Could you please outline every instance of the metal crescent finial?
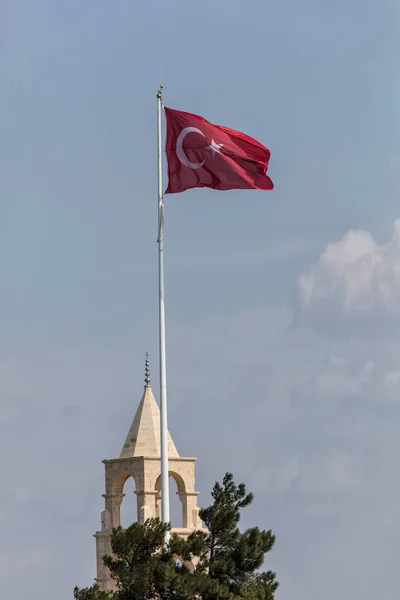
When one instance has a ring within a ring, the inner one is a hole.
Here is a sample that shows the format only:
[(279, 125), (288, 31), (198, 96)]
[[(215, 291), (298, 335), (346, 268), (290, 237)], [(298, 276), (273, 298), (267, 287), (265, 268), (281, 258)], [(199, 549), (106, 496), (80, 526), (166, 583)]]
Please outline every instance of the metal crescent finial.
[(146, 387), (150, 387), (151, 380), (150, 371), (149, 354), (147, 351), (145, 355), (146, 356), (145, 365), (145, 381)]

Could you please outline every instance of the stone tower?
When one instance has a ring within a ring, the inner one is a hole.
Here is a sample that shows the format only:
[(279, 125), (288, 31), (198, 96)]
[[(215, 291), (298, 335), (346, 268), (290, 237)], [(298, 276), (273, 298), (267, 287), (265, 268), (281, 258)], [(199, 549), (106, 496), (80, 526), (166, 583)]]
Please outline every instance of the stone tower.
[[(120, 525), (120, 507), (124, 496), (123, 489), (127, 478), (132, 477), (135, 483), (137, 500), (137, 520), (142, 522), (151, 517), (161, 518), (161, 469), (160, 446), (160, 412), (152, 391), (150, 380), (149, 362), (146, 357), (146, 372), (144, 392), (119, 458), (103, 461), (105, 468), (105, 508), (101, 515), (101, 530), (95, 533), (96, 542), (97, 580), (102, 590), (113, 590), (113, 581), (103, 563), (103, 556), (111, 553), (110, 537), (113, 528)], [(202, 529), (197, 502), (198, 492), (194, 490), (195, 480), (195, 458), (181, 458), (168, 432), (169, 465), (169, 475), (174, 478), (178, 489), (177, 493), (182, 504), (182, 528), (175, 528), (171, 531), (186, 537), (191, 531)]]

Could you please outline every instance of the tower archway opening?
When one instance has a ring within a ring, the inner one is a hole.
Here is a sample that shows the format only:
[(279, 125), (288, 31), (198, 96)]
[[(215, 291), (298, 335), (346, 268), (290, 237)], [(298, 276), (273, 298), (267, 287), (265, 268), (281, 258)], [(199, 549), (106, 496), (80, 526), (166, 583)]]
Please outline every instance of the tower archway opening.
[(178, 486), (173, 476), (170, 476), (169, 479), (170, 501), (170, 512), (171, 528), (183, 528), (183, 506), (181, 501), (179, 497)]
[[(185, 492), (185, 488), (183, 480), (176, 474), (170, 473), (169, 478), (170, 517), (171, 527), (174, 528), (184, 528)], [(162, 518), (161, 481), (161, 477), (158, 477), (155, 487), (156, 491), (158, 492), (156, 504), (156, 516), (160, 519)]]
[(135, 493), (136, 489), (135, 482), (131, 475), (125, 482), (123, 488), (124, 497), (121, 504), (120, 509), (120, 522), (122, 527), (125, 528), (129, 527), (133, 522), (137, 521), (137, 497)]

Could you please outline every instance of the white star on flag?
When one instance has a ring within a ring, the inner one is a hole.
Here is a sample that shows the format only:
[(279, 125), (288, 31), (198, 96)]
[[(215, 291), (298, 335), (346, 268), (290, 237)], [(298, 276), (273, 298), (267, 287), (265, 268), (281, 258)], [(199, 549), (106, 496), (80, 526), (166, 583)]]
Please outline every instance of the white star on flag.
[(214, 139), (212, 139), (212, 141), (210, 145), (205, 148), (211, 150), (213, 157), (215, 157), (216, 153), (220, 153), (220, 148), (225, 144), (219, 144), (214, 141)]

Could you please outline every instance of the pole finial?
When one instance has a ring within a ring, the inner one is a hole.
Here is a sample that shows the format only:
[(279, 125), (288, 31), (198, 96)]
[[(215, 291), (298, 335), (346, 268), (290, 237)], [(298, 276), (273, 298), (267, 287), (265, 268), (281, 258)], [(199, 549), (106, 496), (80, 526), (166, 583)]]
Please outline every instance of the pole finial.
[(146, 352), (145, 369), (145, 381), (146, 387), (150, 387), (151, 380), (150, 371), (149, 354), (150, 353)]
[(162, 99), (162, 95), (163, 85), (160, 85), (159, 88), (157, 95), (158, 100), (159, 99)]

